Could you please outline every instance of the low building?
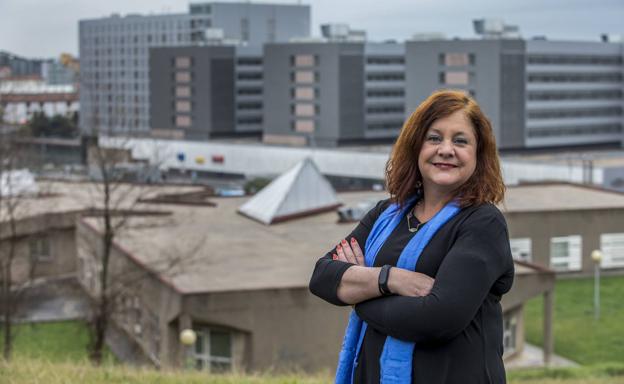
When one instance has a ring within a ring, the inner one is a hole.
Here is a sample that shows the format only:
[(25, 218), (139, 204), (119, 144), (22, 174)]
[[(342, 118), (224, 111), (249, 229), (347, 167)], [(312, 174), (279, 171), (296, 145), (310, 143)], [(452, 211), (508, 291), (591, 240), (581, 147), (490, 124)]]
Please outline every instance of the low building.
[(32, 118), (33, 114), (39, 112), (44, 114), (49, 117), (56, 115), (60, 115), (70, 117), (79, 112), (79, 99), (78, 90), (76, 85), (49, 85), (43, 79), (36, 77), (5, 79), (0, 82), (0, 106), (3, 111), (3, 118), (5, 123), (14, 124), (24, 124)]
[[(134, 360), (161, 366), (175, 366), (192, 359), (196, 368), (214, 371), (252, 371), (295, 368), (311, 371), (335, 367), (349, 308), (332, 307), (311, 294), (307, 286), (315, 261), (351, 230), (353, 225), (340, 223), (335, 211), (312, 214), (312, 205), (303, 204), (298, 208), (309, 206), (311, 211), (287, 211), (290, 221), (268, 225), (256, 220), (236, 212), (251, 199), (247, 197), (214, 197), (196, 187), (149, 187), (129, 194), (128, 201), (137, 210), (115, 240), (111, 270), (124, 281), (125, 293), (116, 300), (119, 310), (113, 318), (121, 333), (142, 357)], [(581, 275), (590, 272), (589, 251), (600, 247), (605, 255), (605, 269), (621, 272), (618, 262), (624, 255), (621, 245), (622, 230), (618, 223), (624, 222), (624, 195), (570, 184), (509, 186), (505, 202), (500, 206), (508, 222), (511, 244), (516, 261), (516, 278), (512, 291), (503, 298), (505, 358), (509, 362), (522, 354), (524, 343), (524, 303), (530, 298), (543, 295), (547, 321), (544, 329), (545, 359), (549, 359), (553, 344), (551, 322), (555, 276), (551, 267), (565, 274)], [(29, 252), (50, 253), (48, 270), (41, 276), (53, 276), (58, 273), (73, 273), (91, 296), (98, 292), (97, 246), (102, 239), (101, 218), (87, 214), (89, 206), (79, 202), (89, 200), (88, 184), (52, 183), (51, 194), (46, 198), (27, 200), (25, 221), (63, 223), (67, 235), (63, 246), (32, 246)], [(362, 201), (385, 198), (384, 192), (337, 193), (337, 200), (346, 206), (355, 206)], [(310, 177), (293, 177), (287, 188), (279, 188), (279, 201), (293, 195), (290, 191), (300, 191)], [(198, 333), (197, 343), (189, 349), (179, 343), (180, 331), (191, 328)], [(46, 231), (31, 231), (24, 239), (53, 238)], [(254, 206), (266, 200), (258, 199)]]

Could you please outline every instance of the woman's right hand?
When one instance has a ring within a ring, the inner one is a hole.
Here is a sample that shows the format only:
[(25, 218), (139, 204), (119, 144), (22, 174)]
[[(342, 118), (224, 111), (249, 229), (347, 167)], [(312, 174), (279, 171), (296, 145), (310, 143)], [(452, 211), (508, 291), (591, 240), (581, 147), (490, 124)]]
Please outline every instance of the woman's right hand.
[(390, 268), (388, 283), (388, 287), (393, 294), (404, 296), (416, 297), (425, 296), (429, 294), (433, 286), (435, 280), (432, 278), (424, 274), (396, 267)]

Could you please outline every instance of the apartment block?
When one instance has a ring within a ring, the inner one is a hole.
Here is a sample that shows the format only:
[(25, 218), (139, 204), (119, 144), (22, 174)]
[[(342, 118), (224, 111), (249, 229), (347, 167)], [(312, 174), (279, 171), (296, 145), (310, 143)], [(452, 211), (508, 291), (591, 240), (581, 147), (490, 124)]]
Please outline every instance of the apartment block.
[(201, 46), (224, 42), (250, 46), (259, 46), (266, 42), (285, 41), (292, 37), (307, 37), (310, 33), (310, 6), (304, 5), (260, 4), (242, 3), (207, 2), (190, 4), (189, 13), (152, 15), (114, 15), (104, 18), (79, 21), (79, 43), (81, 63), (81, 109), (80, 126), (85, 133), (129, 133), (135, 135), (150, 135), (150, 94), (149, 57), (151, 47)]
[(263, 76), (261, 51), (259, 47), (223, 46), (200, 46), (153, 48), (150, 53), (150, 76), (151, 134), (155, 137), (190, 140), (204, 140), (216, 137), (247, 136), (254, 135), (259, 137), (262, 131), (263, 95)]

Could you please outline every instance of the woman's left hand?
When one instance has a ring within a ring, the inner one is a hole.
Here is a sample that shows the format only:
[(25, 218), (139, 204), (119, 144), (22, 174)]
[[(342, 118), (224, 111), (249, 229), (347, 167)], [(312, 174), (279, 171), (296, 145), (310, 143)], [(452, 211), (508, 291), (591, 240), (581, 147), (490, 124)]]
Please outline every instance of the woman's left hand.
[(344, 239), (336, 246), (336, 253), (333, 254), (333, 259), (354, 264), (356, 265), (365, 266), (365, 262), (364, 255), (355, 237), (352, 237), (350, 242)]

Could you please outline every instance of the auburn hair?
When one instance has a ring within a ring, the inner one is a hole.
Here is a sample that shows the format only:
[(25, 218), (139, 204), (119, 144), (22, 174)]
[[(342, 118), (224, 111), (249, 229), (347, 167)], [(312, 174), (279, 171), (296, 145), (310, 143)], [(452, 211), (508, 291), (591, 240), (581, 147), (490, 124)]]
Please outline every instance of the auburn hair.
[(487, 203), (498, 203), (503, 201), (505, 190), (495, 139), (490, 122), (474, 99), (462, 91), (452, 90), (441, 90), (433, 93), (425, 101), (421, 103), (405, 122), (395, 143), (386, 166), (386, 186), (392, 201), (402, 205), (411, 197), (416, 194), (416, 187), (422, 178), (418, 165), (418, 157), (428, 130), (435, 121), (448, 116), (460, 110), (464, 112), (474, 128), (477, 140), (476, 157), (476, 168), (471, 177), (455, 191), (455, 195), (462, 207)]

